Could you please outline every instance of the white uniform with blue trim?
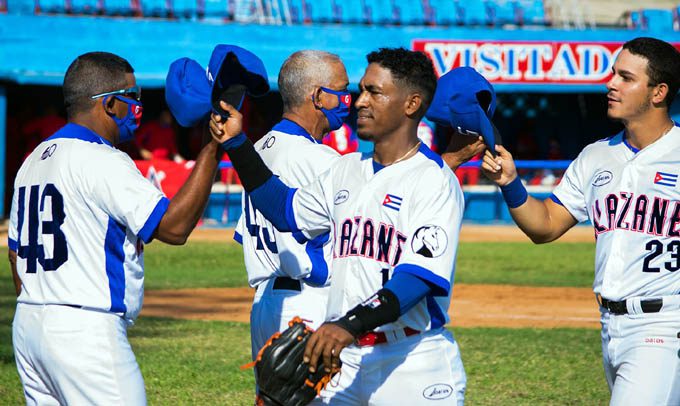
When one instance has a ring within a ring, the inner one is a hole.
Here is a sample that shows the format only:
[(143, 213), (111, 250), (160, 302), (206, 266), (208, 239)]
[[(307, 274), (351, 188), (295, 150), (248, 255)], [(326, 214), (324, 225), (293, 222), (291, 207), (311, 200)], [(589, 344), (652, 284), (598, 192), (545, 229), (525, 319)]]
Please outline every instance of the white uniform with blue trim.
[(463, 193), (455, 176), (439, 157), (423, 145), (417, 154), (406, 160), (377, 170), (371, 156), (358, 153), (343, 156), (332, 168), (311, 185), (296, 191), (290, 204), (293, 209), (287, 220), (303, 233), (308, 239), (330, 231), (334, 240), (330, 299), (328, 319), (340, 317), (381, 289), (394, 272), (408, 272), (426, 281), (433, 287), (432, 292), (396, 321), (375, 329), (388, 342), (369, 346), (350, 345), (341, 352), (343, 364), (338, 385), (330, 384), (317, 401), (335, 404), (404, 404), (415, 405), (437, 400), (450, 404), (462, 404), (466, 379), (457, 344), (444, 326), (448, 321), (447, 313), (453, 285), (458, 238), (464, 207)]
[[(235, 239), (243, 245), (245, 263), (250, 286), (257, 288), (251, 313), (251, 339), (253, 359), (271, 335), (288, 327), (288, 322), (297, 315), (305, 320), (312, 328), (316, 328), (325, 320), (326, 312), (328, 268), (331, 258), (331, 246), (329, 233), (322, 234), (312, 241), (299, 243), (291, 233), (280, 233), (250, 202), (248, 194), (244, 193), (242, 200), (242, 214), (237, 225)], [(310, 183), (329, 168), (340, 155), (333, 149), (320, 143), (294, 122), (284, 119), (255, 144), (255, 148), (272, 172), (292, 187), (300, 187)]]
[(637, 150), (627, 143), (623, 133), (587, 146), (569, 167), (562, 181), (553, 192), (553, 200), (562, 205), (579, 221), (590, 220), (594, 227), (596, 242), (594, 293), (612, 301), (626, 301), (627, 314), (613, 314), (601, 306), (602, 344), (605, 372), (612, 394), (612, 405), (631, 404), (680, 405), (680, 287), (680, 171), (680, 129), (676, 126), (667, 134), (642, 150)]
[(144, 386), (141, 374), (126, 338), (126, 329), (141, 310), (143, 295), (143, 242), (149, 242), (170, 201), (142, 175), (129, 157), (87, 128), (74, 124), (68, 124), (35, 149), (24, 162), (15, 180), (9, 231), (9, 248), (17, 253), (17, 269), (22, 285), (13, 326), (15, 356), (28, 403), (45, 404), (137, 404), (145, 402)]

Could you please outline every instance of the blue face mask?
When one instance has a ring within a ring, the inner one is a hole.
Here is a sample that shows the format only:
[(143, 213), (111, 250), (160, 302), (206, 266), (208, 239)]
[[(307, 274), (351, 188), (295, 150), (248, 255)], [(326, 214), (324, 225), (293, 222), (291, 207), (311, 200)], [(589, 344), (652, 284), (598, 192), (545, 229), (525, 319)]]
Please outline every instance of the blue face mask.
[[(142, 103), (138, 101), (118, 96), (112, 96), (128, 105), (128, 111), (125, 117), (118, 119), (114, 114), (109, 114), (116, 124), (119, 130), (119, 143), (130, 141), (134, 138), (134, 133), (140, 124), (143, 110)], [(105, 97), (102, 101), (105, 106), (106, 100)]]
[(319, 88), (326, 93), (336, 95), (338, 99), (338, 105), (332, 109), (321, 108), (321, 110), (328, 120), (330, 126), (330, 130), (334, 131), (338, 129), (342, 126), (344, 120), (349, 114), (351, 102), (351, 94), (346, 91), (337, 91), (323, 87)]

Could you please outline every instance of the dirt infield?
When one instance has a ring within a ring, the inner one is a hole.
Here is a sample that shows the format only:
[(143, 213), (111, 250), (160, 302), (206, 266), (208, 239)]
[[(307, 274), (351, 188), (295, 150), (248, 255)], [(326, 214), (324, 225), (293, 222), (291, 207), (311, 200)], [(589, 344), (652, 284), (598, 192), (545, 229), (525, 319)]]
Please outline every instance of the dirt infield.
[[(494, 285), (475, 285), (455, 284), (453, 298), (449, 312), (453, 326), (520, 327), (572, 327), (599, 328), (599, 314), (591, 288), (546, 288)], [(155, 316), (196, 319), (248, 322), (253, 293), (251, 288), (236, 288), (232, 289), (210, 289), (151, 291), (146, 292), (142, 316)], [(460, 241), (477, 242), (530, 241), (521, 231), (513, 226), (478, 226), (466, 224), (462, 227)], [(195, 231), (190, 239), (200, 241), (228, 241), (233, 236), (233, 230), (204, 228)], [(559, 242), (589, 242), (594, 240), (591, 227), (575, 227), (561, 238)]]
[[(472, 327), (534, 327), (539, 328), (566, 327), (599, 328), (599, 315), (592, 291), (587, 288), (544, 288), (497, 285), (477, 285), (455, 284), (453, 298), (449, 313), (453, 326)], [(253, 293), (251, 288), (233, 288), (229, 289), (205, 289), (146, 291), (142, 316), (150, 316), (193, 319), (248, 322)]]

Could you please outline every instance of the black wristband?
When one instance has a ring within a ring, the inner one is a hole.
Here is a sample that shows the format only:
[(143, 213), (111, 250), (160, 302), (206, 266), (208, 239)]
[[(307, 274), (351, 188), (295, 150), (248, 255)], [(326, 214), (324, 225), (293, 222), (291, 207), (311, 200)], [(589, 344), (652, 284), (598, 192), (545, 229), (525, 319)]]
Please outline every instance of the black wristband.
[(372, 330), (379, 326), (396, 321), (400, 315), (400, 305), (397, 297), (390, 289), (381, 289), (373, 296), (361, 304), (349, 311), (346, 315), (331, 323), (339, 326), (346, 330), (356, 338), (367, 332)]
[(244, 143), (232, 149), (226, 151), (237, 173), (246, 192), (250, 192), (265, 183), (272, 175), (272, 173), (259, 155), (250, 141), (246, 140)]

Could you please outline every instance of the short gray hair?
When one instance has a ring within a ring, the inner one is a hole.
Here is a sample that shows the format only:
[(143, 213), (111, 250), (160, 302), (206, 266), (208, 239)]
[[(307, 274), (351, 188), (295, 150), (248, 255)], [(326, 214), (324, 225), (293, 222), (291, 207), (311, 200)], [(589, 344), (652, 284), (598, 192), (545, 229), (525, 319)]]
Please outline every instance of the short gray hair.
[(323, 51), (315, 50), (303, 50), (294, 53), (287, 58), (280, 70), (278, 80), (279, 91), (283, 100), (284, 111), (297, 107), (306, 102), (311, 93), (316, 86), (328, 86), (331, 80), (329, 66), (334, 63), (342, 63), (338, 55)]

